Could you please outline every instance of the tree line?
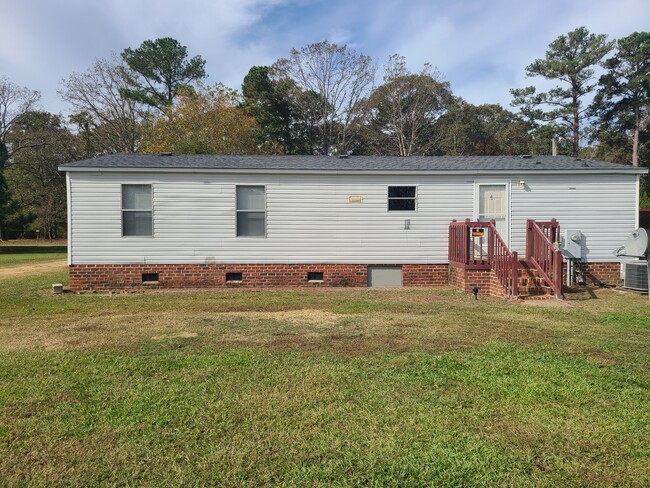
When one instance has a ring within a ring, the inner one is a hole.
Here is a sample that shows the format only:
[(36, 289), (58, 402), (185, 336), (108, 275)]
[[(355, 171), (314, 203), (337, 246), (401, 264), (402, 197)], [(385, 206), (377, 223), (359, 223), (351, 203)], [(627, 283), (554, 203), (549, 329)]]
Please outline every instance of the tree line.
[[(513, 111), (496, 104), (474, 105), (453, 94), (451, 85), (437, 69), (428, 63), (416, 72), (409, 70), (405, 57), (394, 54), (380, 67), (369, 57), (349, 47), (325, 41), (294, 49), (270, 66), (253, 66), (244, 78), (240, 91), (221, 84), (206, 85), (205, 60), (199, 55), (190, 56), (186, 47), (171, 37), (144, 41), (140, 46), (97, 61), (84, 72), (72, 73), (60, 83), (58, 94), (70, 109), (67, 118), (40, 109), (40, 93), (17, 85), (6, 77), (0, 78), (0, 238), (32, 234), (38, 228), (47, 239), (65, 235), (65, 179), (56, 169), (61, 163), (119, 152), (234, 154), (411, 155), (495, 155), (550, 154), (554, 145), (558, 154), (606, 160), (626, 164), (650, 166), (650, 33), (641, 31), (611, 42), (606, 34), (593, 34), (582, 26), (552, 41), (544, 55), (526, 67), (526, 76), (538, 82), (549, 79), (555, 86), (543, 92), (535, 85), (511, 88)], [(644, 190), (642, 205), (650, 206), (650, 200)]]

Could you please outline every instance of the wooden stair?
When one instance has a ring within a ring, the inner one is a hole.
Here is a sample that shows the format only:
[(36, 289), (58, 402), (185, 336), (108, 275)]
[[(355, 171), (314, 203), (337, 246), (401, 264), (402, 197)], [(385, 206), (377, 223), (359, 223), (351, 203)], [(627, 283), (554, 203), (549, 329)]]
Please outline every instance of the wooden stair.
[(486, 278), (485, 271), (490, 275), (490, 280), (481, 284), (496, 296), (506, 296), (516, 298), (531, 298), (535, 297), (563, 299), (562, 290), (563, 257), (557, 246), (560, 227), (555, 219), (545, 222), (528, 219), (526, 226), (526, 259), (520, 262), (517, 251), (511, 251), (499, 234), (495, 221), (481, 222), (466, 219), (462, 221), (452, 220), (449, 226), (448, 256), (450, 267), (455, 270), (450, 276), (450, 280), (460, 289), (468, 291), (468, 281), (480, 282)]

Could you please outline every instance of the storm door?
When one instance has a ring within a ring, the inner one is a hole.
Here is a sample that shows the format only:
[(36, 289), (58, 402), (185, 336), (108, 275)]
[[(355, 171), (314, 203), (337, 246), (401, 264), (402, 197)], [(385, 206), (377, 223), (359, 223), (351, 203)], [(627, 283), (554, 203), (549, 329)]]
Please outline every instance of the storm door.
[(509, 213), (508, 184), (491, 184), (477, 183), (475, 210), (477, 220), (482, 222), (487, 221), (494, 220), (496, 228), (506, 245), (509, 246)]

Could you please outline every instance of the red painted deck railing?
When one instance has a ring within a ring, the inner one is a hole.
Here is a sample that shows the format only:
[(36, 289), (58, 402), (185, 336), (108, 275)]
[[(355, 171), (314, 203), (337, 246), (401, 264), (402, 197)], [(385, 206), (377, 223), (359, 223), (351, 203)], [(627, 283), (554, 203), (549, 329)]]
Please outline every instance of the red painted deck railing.
[(562, 299), (562, 279), (563, 257), (557, 246), (559, 239), (560, 225), (555, 219), (547, 222), (540, 222), (528, 219), (526, 229), (526, 259), (528, 263), (532, 264), (551, 287), (557, 299)]
[(467, 219), (461, 222), (455, 220), (450, 223), (449, 234), (448, 257), (451, 265), (464, 268), (485, 269), (493, 269), (499, 281), (509, 296), (518, 296), (518, 275), (519, 263), (517, 253), (510, 251), (496, 229), (494, 220), (487, 222), (478, 222)]

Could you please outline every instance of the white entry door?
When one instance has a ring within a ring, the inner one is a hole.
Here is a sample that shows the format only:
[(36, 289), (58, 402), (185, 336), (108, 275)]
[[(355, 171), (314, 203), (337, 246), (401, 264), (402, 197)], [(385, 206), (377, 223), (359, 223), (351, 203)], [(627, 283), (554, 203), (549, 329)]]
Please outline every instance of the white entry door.
[(478, 221), (486, 221), (495, 220), (495, 224), (498, 231), (507, 246), (509, 246), (509, 221), (507, 184), (488, 184), (478, 183), (476, 210)]

